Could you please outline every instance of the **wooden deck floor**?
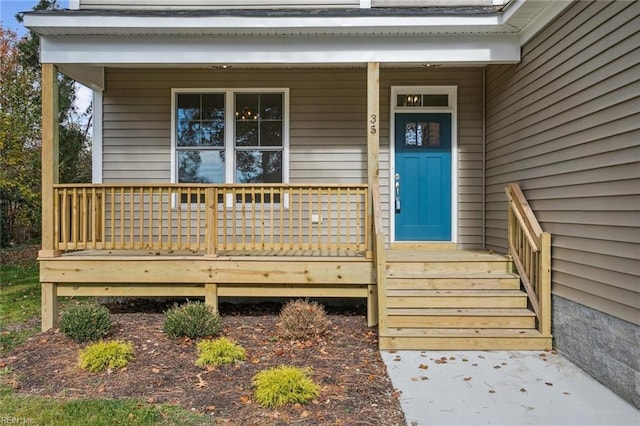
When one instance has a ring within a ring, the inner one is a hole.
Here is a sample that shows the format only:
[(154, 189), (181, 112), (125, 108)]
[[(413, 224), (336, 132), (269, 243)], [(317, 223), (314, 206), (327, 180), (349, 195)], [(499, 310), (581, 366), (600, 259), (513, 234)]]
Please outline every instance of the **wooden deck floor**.
[[(366, 258), (366, 253), (362, 251), (340, 250), (230, 250), (217, 252), (213, 258), (231, 258), (264, 257), (299, 258)], [(207, 256), (206, 252), (195, 250), (93, 250), (71, 251), (62, 254), (62, 257), (146, 257), (152, 258), (159, 257), (194, 257), (201, 258)]]

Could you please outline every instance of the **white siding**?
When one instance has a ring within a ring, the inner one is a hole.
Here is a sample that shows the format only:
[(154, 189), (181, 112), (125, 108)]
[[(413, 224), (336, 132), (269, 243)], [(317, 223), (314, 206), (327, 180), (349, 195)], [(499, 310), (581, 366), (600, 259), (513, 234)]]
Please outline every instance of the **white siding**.
[(546, 29), (524, 46), (522, 62), (515, 66), (489, 66), (487, 81), (487, 247), (502, 251), (506, 250), (506, 207), (503, 189), (506, 183), (516, 181), (520, 183), (544, 229), (553, 234), (553, 293), (637, 324), (640, 320), (640, 104), (640, 16), (640, 2), (576, 2)]

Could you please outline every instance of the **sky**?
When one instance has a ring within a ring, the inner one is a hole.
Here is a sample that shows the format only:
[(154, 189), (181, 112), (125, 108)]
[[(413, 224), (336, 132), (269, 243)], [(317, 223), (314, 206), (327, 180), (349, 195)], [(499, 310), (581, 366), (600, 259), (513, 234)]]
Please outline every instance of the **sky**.
[[(19, 23), (15, 19), (15, 15), (20, 12), (30, 11), (38, 2), (38, 0), (0, 0), (0, 19), (2, 22), (3, 27), (11, 29), (17, 33), (19, 37), (24, 36), (28, 31)], [(59, 0), (58, 2), (61, 8), (68, 8), (68, 0)]]
[[(23, 25), (17, 22), (15, 15), (20, 12), (30, 11), (38, 2), (38, 0), (0, 0), (0, 19), (4, 28), (9, 28), (17, 33), (18, 37), (22, 37), (26, 35), (28, 31)], [(91, 102), (92, 98), (92, 91), (82, 85), (78, 85), (78, 95), (75, 104), (79, 112), (84, 112)], [(58, 0), (59, 8), (68, 8), (68, 0)]]

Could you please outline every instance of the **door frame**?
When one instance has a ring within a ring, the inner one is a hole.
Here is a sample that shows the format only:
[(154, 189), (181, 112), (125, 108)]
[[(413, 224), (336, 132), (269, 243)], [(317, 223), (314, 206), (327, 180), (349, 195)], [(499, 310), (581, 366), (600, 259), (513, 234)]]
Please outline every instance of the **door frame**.
[[(395, 113), (451, 113), (451, 119), (451, 235), (451, 242), (458, 243), (458, 189), (457, 118), (457, 86), (391, 86), (390, 105), (389, 150), (389, 204), (389, 224), (390, 242), (396, 242), (395, 229), (395, 209), (393, 200), (395, 176)], [(406, 107), (397, 105), (397, 96), (402, 94), (421, 95), (448, 95), (448, 106), (412, 106)]]

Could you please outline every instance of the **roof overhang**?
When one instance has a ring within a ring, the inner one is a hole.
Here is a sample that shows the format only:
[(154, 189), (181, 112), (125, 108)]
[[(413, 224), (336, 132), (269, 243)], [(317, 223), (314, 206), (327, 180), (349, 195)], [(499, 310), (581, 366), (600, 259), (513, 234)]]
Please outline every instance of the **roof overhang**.
[(531, 36), (532, 28), (538, 30), (564, 9), (570, 2), (563, 0), (513, 0), (504, 7), (393, 9), (201, 10), (194, 11), (158, 10), (67, 10), (26, 13), (24, 21), (26, 26), (41, 36), (41, 62), (58, 64), (68, 76), (98, 89), (104, 87), (102, 67), (147, 66), (210, 66), (218, 64), (259, 65), (268, 66), (292, 64), (329, 64), (342, 65), (378, 62), (385, 64), (407, 64), (480, 65), (494, 63), (515, 63), (519, 61), (523, 35)]

